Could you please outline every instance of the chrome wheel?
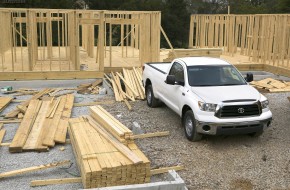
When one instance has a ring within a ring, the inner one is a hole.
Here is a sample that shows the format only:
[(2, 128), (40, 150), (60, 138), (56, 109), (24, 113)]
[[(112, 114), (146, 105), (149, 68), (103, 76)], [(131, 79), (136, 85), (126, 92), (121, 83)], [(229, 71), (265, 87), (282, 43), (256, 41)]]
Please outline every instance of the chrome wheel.
[(189, 117), (191, 116), (187, 116), (185, 120), (185, 127), (186, 133), (190, 136), (192, 134), (193, 130), (193, 123), (191, 118)]

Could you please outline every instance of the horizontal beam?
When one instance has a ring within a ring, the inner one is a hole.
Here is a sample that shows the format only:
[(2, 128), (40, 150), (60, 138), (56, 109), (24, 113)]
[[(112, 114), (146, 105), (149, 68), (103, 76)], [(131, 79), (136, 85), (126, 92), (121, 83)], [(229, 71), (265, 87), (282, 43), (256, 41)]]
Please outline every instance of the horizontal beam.
[(104, 73), (99, 71), (47, 71), (43, 72), (39, 71), (40, 72), (33, 71), (35, 72), (0, 72), (0, 81), (19, 80), (43, 80), (47, 79), (51, 80), (68, 79), (84, 79), (103, 78)]

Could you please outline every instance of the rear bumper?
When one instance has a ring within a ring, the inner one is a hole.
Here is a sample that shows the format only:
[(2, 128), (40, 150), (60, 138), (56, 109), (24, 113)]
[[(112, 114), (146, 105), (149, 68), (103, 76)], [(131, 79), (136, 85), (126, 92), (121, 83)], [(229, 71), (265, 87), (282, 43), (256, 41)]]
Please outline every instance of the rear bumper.
[(262, 120), (254, 121), (235, 122), (217, 123), (207, 122), (203, 122), (196, 120), (196, 128), (198, 133), (206, 134), (211, 135), (226, 135), (241, 134), (245, 134), (257, 132), (263, 130), (264, 130), (270, 126), (272, 120), (272, 116), (270, 118)]

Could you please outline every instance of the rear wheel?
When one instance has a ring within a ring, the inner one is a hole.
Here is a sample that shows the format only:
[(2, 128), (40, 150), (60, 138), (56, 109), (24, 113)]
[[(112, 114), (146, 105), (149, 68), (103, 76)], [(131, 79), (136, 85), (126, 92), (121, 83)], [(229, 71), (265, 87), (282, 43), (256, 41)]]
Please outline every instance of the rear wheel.
[(185, 132), (185, 134), (188, 140), (193, 141), (198, 141), (202, 139), (202, 135), (198, 133), (197, 134), (196, 127), (196, 123), (194, 115), (192, 111), (193, 110), (188, 110), (183, 117), (183, 125)]
[(150, 84), (151, 85), (147, 85), (146, 88), (146, 95), (147, 105), (152, 108), (159, 106), (160, 104), (159, 100), (154, 97), (152, 85)]

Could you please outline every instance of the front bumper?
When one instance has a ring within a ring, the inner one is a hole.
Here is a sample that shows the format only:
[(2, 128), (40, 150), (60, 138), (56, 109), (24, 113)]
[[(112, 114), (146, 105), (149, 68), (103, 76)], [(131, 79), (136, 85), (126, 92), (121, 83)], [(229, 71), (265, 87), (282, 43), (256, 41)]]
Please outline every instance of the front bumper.
[(207, 122), (203, 122), (196, 120), (196, 129), (198, 133), (206, 134), (211, 135), (224, 135), (243, 134), (247, 134), (257, 132), (263, 130), (264, 130), (270, 126), (272, 119), (272, 117), (266, 119), (254, 121), (233, 122), (224, 122), (219, 123)]

